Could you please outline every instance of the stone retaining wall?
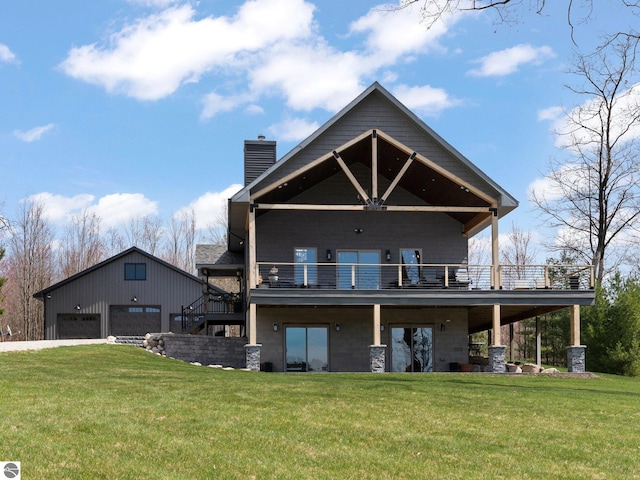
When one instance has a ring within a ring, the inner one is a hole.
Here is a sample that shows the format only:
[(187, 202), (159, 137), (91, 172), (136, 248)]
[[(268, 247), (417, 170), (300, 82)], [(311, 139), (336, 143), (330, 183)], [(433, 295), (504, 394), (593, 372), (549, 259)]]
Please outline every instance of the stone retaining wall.
[(187, 362), (198, 362), (203, 365), (220, 365), (224, 367), (245, 368), (246, 364), (245, 349), (248, 340), (243, 337), (226, 337), (165, 333), (159, 333), (151, 336), (160, 348), (158, 353)]

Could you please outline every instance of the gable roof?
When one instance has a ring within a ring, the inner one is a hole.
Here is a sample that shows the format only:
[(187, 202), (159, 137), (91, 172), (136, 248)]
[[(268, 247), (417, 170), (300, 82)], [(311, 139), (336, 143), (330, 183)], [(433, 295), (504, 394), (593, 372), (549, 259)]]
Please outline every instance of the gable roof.
[(39, 299), (61, 287), (77, 280), (105, 266), (121, 259), (132, 253), (137, 253), (146, 257), (151, 261), (156, 262), (173, 271), (195, 282), (203, 283), (201, 279), (177, 267), (134, 246), (115, 255), (89, 268), (52, 285), (34, 294), (33, 297)]
[[(306, 149), (313, 149), (314, 142), (321, 143), (320, 139), (332, 129), (338, 123), (347, 117), (368, 99), (375, 96), (384, 100), (387, 111), (393, 110), (393, 114), (404, 118), (404, 125), (409, 125), (411, 130), (420, 136), (429, 140), (438, 150), (439, 155), (443, 154), (456, 164), (456, 168), (475, 180), (485, 190), (490, 191), (497, 204), (500, 216), (504, 216), (518, 206), (518, 201), (440, 136), (378, 83), (374, 83), (303, 141), (249, 184), (236, 193), (229, 201), (229, 248), (233, 250), (240, 249), (246, 221), (246, 213), (249, 203), (253, 201), (256, 193), (263, 193), (283, 178), (291, 179), (290, 170), (300, 170), (300, 159)], [(315, 156), (306, 160), (319, 168), (323, 162), (331, 157), (332, 150), (355, 149), (366, 135), (376, 134), (376, 129), (385, 130), (385, 119), (374, 118), (371, 125), (367, 125), (368, 131), (358, 133), (356, 138), (350, 138), (344, 141), (342, 146), (335, 144), (327, 147)], [(427, 175), (441, 174), (443, 178), (457, 184), (455, 188), (466, 188), (464, 181), (459, 179), (445, 169), (438, 169), (436, 164), (423, 155), (419, 155), (422, 164), (432, 166)], [(396, 141), (391, 134), (386, 136), (389, 144), (394, 148), (393, 152), (403, 154), (412, 152), (417, 146)], [(484, 228), (486, 220), (476, 223)], [(410, 184), (408, 175), (406, 185)], [(298, 164), (293, 168), (290, 164)], [(476, 188), (476, 193), (482, 192)]]

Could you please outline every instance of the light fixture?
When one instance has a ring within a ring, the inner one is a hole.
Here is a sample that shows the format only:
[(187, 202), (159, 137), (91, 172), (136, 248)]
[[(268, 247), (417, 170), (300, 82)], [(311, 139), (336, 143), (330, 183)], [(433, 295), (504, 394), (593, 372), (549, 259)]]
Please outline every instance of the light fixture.
[(440, 325), (440, 331), (443, 332), (445, 331), (445, 325), (446, 324), (442, 323)]
[(277, 332), (279, 328), (278, 323), (275, 323), (274, 321), (273, 326), (273, 331), (276, 332)]
[(391, 251), (387, 249), (386, 252), (386, 259), (387, 261), (391, 261)]
[(80, 304), (77, 304), (75, 307), (76, 310), (80, 310), (81, 308)]
[(336, 323), (335, 326), (335, 331), (338, 332), (340, 331), (341, 327), (339, 323)]
[(331, 261), (332, 259), (332, 253), (330, 249), (327, 249), (326, 252), (326, 257), (327, 261)]
[(137, 296), (134, 295), (131, 299), (132, 302), (136, 302), (138, 301)]
[(385, 329), (385, 328), (384, 324), (380, 324), (380, 330), (382, 333)]
[(359, 234), (363, 233), (363, 229), (361, 228), (355, 228), (354, 231), (354, 233)]

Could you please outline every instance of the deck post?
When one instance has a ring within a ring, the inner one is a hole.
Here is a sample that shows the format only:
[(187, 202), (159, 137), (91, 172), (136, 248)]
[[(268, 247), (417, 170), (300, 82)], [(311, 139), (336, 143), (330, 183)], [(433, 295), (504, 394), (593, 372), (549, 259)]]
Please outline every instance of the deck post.
[(578, 373), (582, 373), (586, 372), (586, 366), (585, 355), (586, 345), (580, 345), (580, 305), (574, 305), (571, 307), (570, 324), (570, 339), (571, 345), (567, 347), (567, 364), (569, 372)]
[(505, 358), (506, 346), (500, 345), (501, 341), (501, 331), (500, 333), (501, 318), (500, 305), (498, 304), (493, 305), (492, 320), (491, 344), (488, 348), (489, 364), (490, 373), (505, 373)]

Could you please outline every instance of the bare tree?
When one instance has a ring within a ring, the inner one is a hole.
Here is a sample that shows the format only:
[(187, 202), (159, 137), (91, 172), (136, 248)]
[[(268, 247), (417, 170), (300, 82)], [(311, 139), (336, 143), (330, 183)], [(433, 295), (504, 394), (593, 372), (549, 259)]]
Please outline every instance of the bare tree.
[(54, 237), (52, 229), (44, 215), (44, 205), (39, 202), (28, 202), (23, 204), (16, 221), (12, 223), (12, 234), (9, 241), (10, 253), (7, 260), (10, 274), (7, 284), (7, 317), (12, 323), (11, 327), (15, 333), (20, 333), (20, 338), (26, 340), (38, 340), (44, 338), (43, 306), (41, 302), (33, 298), (33, 294), (49, 286), (54, 278), (54, 264), (52, 252), (52, 245)]
[(64, 237), (59, 255), (60, 273), (65, 278), (71, 276), (92, 266), (103, 260), (106, 256), (106, 249), (100, 234), (100, 218), (94, 213), (90, 213), (85, 210), (80, 214), (71, 218), (70, 224), (65, 228)]
[(116, 228), (112, 227), (106, 231), (103, 240), (105, 248), (105, 253), (107, 257), (113, 256), (127, 248), (125, 239), (119, 231)]
[(219, 245), (227, 245), (227, 232), (228, 204), (224, 203), (213, 221), (207, 225), (207, 236), (206, 241), (212, 244)]
[(193, 272), (195, 268), (196, 223), (196, 216), (194, 210), (189, 210), (172, 214), (168, 229), (168, 240), (163, 259), (179, 268), (189, 272)]
[[(402, 9), (414, 5), (418, 5), (423, 23), (428, 28), (458, 13), (470, 13), (484, 11), (488, 11), (496, 15), (496, 24), (510, 24), (519, 23), (519, 16), (527, 12), (533, 12), (540, 15), (545, 14), (551, 4), (555, 4), (562, 0), (512, 0), (402, 0), (399, 7), (392, 7), (392, 9)], [(588, 23), (593, 16), (597, 16), (596, 5), (602, 7), (605, 3), (601, 0), (564, 0), (567, 22), (570, 29), (572, 39), (575, 43), (574, 33), (578, 26)], [(631, 18), (640, 12), (640, 0), (614, 0), (607, 3), (605, 8), (609, 9), (615, 6), (629, 9)], [(633, 37), (638, 38), (640, 35), (630, 22), (629, 29), (607, 32), (606, 36), (609, 40), (619, 36)], [(604, 10), (603, 15), (609, 13)]]
[(558, 251), (564, 250), (575, 253), (579, 259), (595, 265), (597, 281), (602, 281), (608, 269), (605, 259), (610, 266), (616, 266), (626, 254), (626, 247), (637, 244), (640, 215), (640, 163), (638, 155), (638, 139), (640, 124), (639, 88), (637, 84), (636, 55), (638, 40), (625, 37), (592, 55), (577, 57), (574, 73), (582, 80), (582, 85), (569, 88), (576, 93), (586, 97), (587, 101), (567, 114), (565, 128), (559, 132), (565, 140), (565, 148), (573, 155), (569, 163), (559, 160), (552, 161), (546, 176), (551, 188), (531, 191), (530, 198), (551, 226), (560, 229), (560, 235), (549, 247)]
[(513, 266), (516, 274), (516, 278), (525, 278), (526, 275), (525, 268), (535, 262), (535, 252), (532, 248), (532, 233), (529, 231), (524, 231), (513, 222), (511, 231), (507, 236), (507, 240), (506, 245), (503, 245), (500, 252), (500, 260), (502, 264)]

